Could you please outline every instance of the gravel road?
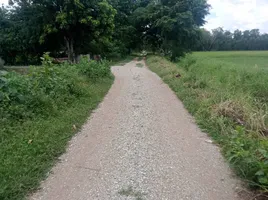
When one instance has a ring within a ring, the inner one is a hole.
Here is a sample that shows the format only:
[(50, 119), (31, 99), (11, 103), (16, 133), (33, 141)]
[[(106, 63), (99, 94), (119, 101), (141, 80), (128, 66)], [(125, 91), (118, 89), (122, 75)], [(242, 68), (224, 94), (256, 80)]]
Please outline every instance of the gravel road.
[(115, 82), (98, 109), (94, 112), (79, 134), (72, 139), (66, 153), (60, 157), (60, 161), (53, 169), (47, 180), (42, 183), (41, 189), (31, 196), (30, 200), (188, 200), (234, 200), (238, 199), (237, 191), (241, 184), (232, 177), (232, 173), (223, 159), (217, 146), (211, 143), (206, 134), (200, 131), (173, 92), (163, 83), (159, 77), (144, 67), (136, 66), (137, 61), (133, 61), (123, 66), (116, 66), (112, 68), (115, 78)]

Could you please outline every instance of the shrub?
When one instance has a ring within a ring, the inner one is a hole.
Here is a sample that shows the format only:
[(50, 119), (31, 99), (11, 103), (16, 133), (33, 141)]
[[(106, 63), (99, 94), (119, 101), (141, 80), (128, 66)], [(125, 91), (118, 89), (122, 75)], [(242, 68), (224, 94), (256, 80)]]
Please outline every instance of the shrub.
[(78, 65), (79, 70), (85, 75), (92, 80), (96, 81), (97, 79), (110, 76), (110, 71), (109, 62), (105, 60), (97, 61), (94, 60), (88, 61), (87, 57), (83, 57)]
[(46, 116), (55, 114), (60, 109), (70, 103), (75, 99), (85, 94), (84, 82), (89, 81), (96, 81), (101, 78), (110, 77), (110, 70), (108, 62), (104, 60), (100, 62), (94, 61), (88, 62), (86, 58), (83, 58), (79, 64), (75, 65), (71, 65), (66, 63), (61, 65), (53, 65), (48, 53), (45, 53), (41, 59), (42, 61), (42, 66), (36, 67), (30, 67), (28, 75), (23, 75), (13, 72), (2, 71), (0, 74), (0, 123), (9, 120), (24, 120), (39, 115)]
[[(24, 75), (14, 72), (0, 71), (0, 161), (1, 159), (0, 172), (1, 176), (0, 183), (0, 199), (24, 199), (27, 194), (37, 188), (40, 180), (45, 178), (47, 173), (50, 168), (56, 161), (56, 159), (64, 150), (68, 140), (73, 136), (85, 121), (89, 113), (96, 107), (110, 87), (112, 80), (110, 77), (101, 78), (92, 84), (92, 79), (81, 71), (80, 65), (71, 65), (67, 63), (60, 65), (53, 65), (48, 54), (45, 54), (42, 59), (42, 66), (36, 67), (30, 67), (29, 72)], [(97, 67), (87, 63), (86, 68)], [(104, 73), (97, 73), (100, 75)]]
[(28, 116), (30, 115), (30, 111), (27, 111), (27, 106), (25, 105), (27, 102), (28, 96), (30, 95), (29, 86), (29, 80), (21, 75), (17, 74), (14, 72), (10, 72), (2, 71), (0, 74), (0, 109), (1, 113), (0, 118), (1, 120), (12, 119), (17, 119)]
[[(94, 79), (98, 76), (103, 76), (108, 73), (104, 69), (104, 63), (100, 64), (95, 63), (87, 66), (89, 72), (93, 71), (94, 73), (85, 74), (89, 77), (81, 76), (80, 66), (64, 64), (60, 66), (54, 65), (52, 64), (51, 59), (48, 54), (45, 54), (42, 60), (43, 65), (39, 67), (30, 67), (29, 73), (27, 75), (23, 75), (13, 72), (2, 71), (0, 74), (0, 121), (4, 122), (10, 120), (24, 120), (28, 118), (31, 118), (37, 115), (41, 115), (45, 116), (57, 113), (57, 110), (69, 103), (71, 103), (73, 99), (79, 97), (85, 93), (85, 91), (82, 83), (90, 79), (88, 78)], [(90, 68), (92, 65), (93, 69)]]

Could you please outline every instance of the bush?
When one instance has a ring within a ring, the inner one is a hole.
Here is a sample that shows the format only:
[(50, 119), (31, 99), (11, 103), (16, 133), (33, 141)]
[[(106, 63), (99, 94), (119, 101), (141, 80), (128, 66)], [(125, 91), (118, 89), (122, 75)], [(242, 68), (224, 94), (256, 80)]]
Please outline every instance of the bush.
[(98, 79), (110, 76), (110, 69), (107, 61), (98, 62), (94, 61), (89, 62), (84, 58), (79, 64), (75, 65), (64, 64), (59, 66), (52, 64), (52, 60), (47, 53), (42, 58), (42, 67), (30, 67), (29, 73), (25, 75), (18, 74), (14, 72), (8, 72), (4, 71), (0, 73), (0, 122), (11, 120), (24, 120), (39, 115), (45, 116), (54, 114), (62, 107), (84, 94), (84, 88), (82, 83), (88, 80), (97, 81)]
[(110, 76), (110, 71), (109, 62), (105, 60), (97, 61), (94, 60), (88, 61), (88, 59), (87, 57), (83, 57), (78, 65), (79, 70), (85, 75), (89, 78), (95, 81), (100, 78), (106, 77)]
[[(67, 63), (60, 65), (53, 65), (48, 54), (45, 54), (42, 59), (42, 66), (38, 67), (30, 67), (29, 73), (23, 75), (13, 72), (0, 71), (0, 162), (0, 172), (1, 176), (0, 181), (0, 200), (15, 199), (25, 199), (28, 194), (38, 187), (39, 181), (45, 178), (48, 171), (55, 162), (57, 157), (64, 152), (65, 147), (70, 138), (79, 130), (91, 111), (94, 109), (104, 96), (112, 83), (112, 79), (107, 71), (107, 67), (104, 63), (86, 62), (84, 68), (79, 65), (71, 65)], [(88, 72), (95, 71), (94, 76)], [(87, 69), (84, 74), (82, 69)]]
[[(62, 68), (50, 67), (46, 66), (44, 67), (32, 67), (29, 74), (25, 75), (21, 75), (14, 72), (2, 72), (0, 75), (0, 102), (2, 114), (1, 119), (17, 119), (15, 120), (23, 119), (31, 117), (35, 115), (46, 115), (53, 114), (53, 110), (60, 108), (62, 104), (65, 104), (69, 102), (74, 98), (78, 97), (80, 93), (76, 90), (77, 84), (77, 77), (71, 76), (67, 76), (66, 70), (71, 70), (67, 68)], [(72, 71), (74, 74), (75, 72), (73, 69)]]

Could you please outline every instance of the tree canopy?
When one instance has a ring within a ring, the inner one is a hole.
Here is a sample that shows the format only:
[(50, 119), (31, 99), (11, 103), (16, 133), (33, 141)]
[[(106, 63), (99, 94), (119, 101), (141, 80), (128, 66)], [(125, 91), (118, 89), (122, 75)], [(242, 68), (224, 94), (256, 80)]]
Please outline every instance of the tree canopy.
[(174, 59), (189, 51), (199, 37), (200, 33), (199, 27), (205, 23), (204, 17), (209, 13), (209, 6), (205, 0), (113, 0), (9, 0), (9, 6), (0, 8), (0, 56), (9, 63), (13, 63), (17, 64), (22, 63), (29, 64), (38, 62), (40, 55), (47, 51), (51, 52), (55, 56), (60, 52), (66, 52), (70, 61), (75, 63), (76, 57), (80, 54), (88, 54), (117, 55), (121, 56), (129, 53), (133, 50), (140, 49), (147, 49), (156, 52), (160, 52)]
[(175, 59), (177, 57), (190, 50), (191, 47), (196, 41), (199, 31), (200, 26), (204, 25), (205, 22), (204, 17), (208, 14), (209, 10), (209, 6), (205, 0), (194, 0), (196, 1), (184, 0), (179, 1), (175, 0), (161, 0), (159, 1), (153, 1), (149, 2), (145, 7), (140, 7), (134, 11), (135, 23), (136, 27), (140, 30), (145, 43), (149, 45), (154, 50), (160, 49), (165, 55), (170, 55), (171, 59)]

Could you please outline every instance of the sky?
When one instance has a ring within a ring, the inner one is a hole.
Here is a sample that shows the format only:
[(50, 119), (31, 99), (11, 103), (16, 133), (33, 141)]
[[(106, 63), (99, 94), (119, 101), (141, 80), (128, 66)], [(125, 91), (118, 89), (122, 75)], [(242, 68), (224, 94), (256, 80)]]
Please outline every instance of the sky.
[(206, 18), (207, 22), (204, 27), (209, 30), (219, 27), (223, 27), (224, 29), (234, 31), (232, 30), (238, 29), (242, 30), (258, 28), (263, 33), (268, 33), (268, 0), (208, 0), (208, 2), (211, 6), (210, 13)]
[(0, 5), (5, 4), (7, 5), (8, 4), (8, 0), (0, 0)]
[[(206, 18), (207, 23), (204, 26), (205, 29), (211, 30), (215, 28), (222, 27), (227, 30), (233, 31), (236, 29), (244, 30), (258, 28), (263, 33), (268, 33), (268, 0), (208, 0), (208, 2), (211, 6), (210, 13)], [(0, 4), (7, 4), (9, 0), (0, 0)]]

